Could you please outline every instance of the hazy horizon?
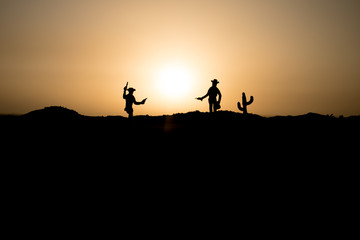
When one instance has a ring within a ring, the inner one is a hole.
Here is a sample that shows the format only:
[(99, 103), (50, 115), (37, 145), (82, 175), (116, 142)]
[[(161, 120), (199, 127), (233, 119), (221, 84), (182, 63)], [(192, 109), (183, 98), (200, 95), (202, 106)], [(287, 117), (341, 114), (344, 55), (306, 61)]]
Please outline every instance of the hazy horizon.
[(254, 96), (254, 103), (248, 107), (248, 112), (264, 116), (287, 115), (298, 115), (310, 112), (339, 115), (360, 115), (360, 1), (350, 0), (216, 0), (133, 0), (129, 1), (101, 0), (54, 0), (50, 1), (30, 0), (5, 0), (0, 2), (0, 27), (2, 34), (0, 41), (0, 114), (22, 114), (49, 106), (63, 106), (89, 116), (128, 115), (124, 111), (125, 102), (122, 96), (126, 82), (136, 90), (134, 94), (138, 101), (148, 97), (146, 105), (134, 106), (134, 115), (158, 115), (197, 111), (208, 111), (207, 98), (200, 102), (194, 98), (205, 95), (214, 78), (219, 79), (218, 87), (222, 94), (221, 110), (239, 112), (236, 105), (244, 91), (248, 97)]

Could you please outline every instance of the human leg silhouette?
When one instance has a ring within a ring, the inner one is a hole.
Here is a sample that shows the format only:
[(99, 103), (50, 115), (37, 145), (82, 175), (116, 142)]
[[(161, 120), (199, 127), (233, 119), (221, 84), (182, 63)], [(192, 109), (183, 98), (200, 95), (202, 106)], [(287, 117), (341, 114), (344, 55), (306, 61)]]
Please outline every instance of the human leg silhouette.
[(133, 116), (133, 109), (125, 109), (128, 114), (128, 118), (132, 118)]
[(212, 113), (214, 109), (215, 112), (215, 107), (214, 103), (210, 102), (209, 103), (209, 109), (210, 113)]

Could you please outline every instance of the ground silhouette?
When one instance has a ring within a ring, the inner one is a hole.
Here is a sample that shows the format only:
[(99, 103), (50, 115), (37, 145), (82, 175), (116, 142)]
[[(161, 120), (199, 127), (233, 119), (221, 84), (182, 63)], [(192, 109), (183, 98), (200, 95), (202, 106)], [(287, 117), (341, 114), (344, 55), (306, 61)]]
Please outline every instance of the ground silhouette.
[(250, 209), (251, 213), (271, 213), (284, 216), (290, 212), (306, 218), (315, 214), (334, 215), (328, 210), (338, 206), (342, 213), (344, 208), (351, 212), (352, 206), (346, 208), (355, 198), (358, 172), (357, 161), (359, 122), (359, 116), (341, 118), (311, 113), (298, 116), (263, 117), (258, 115), (224, 111), (214, 113), (192, 112), (158, 116), (136, 116), (131, 119), (121, 116), (89, 117), (63, 107), (49, 107), (18, 116), (0, 116), (2, 162), (3, 194), (12, 214), (16, 211), (33, 216), (46, 216), (55, 209), (66, 218), (74, 213), (88, 214), (90, 209), (96, 204), (112, 211), (121, 202), (147, 211), (150, 206), (165, 206), (166, 211), (174, 205), (184, 206), (191, 211), (211, 198), (210, 203), (224, 203), (225, 209), (236, 209), (240, 203)]
[[(1, 122), (11, 125), (12, 122), (23, 123), (43, 124), (44, 122), (51, 123), (60, 123), (64, 121), (70, 122), (72, 121), (85, 123), (93, 123), (99, 127), (106, 127), (100, 124), (115, 126), (131, 125), (135, 128), (161, 128), (165, 129), (167, 125), (171, 125), (173, 129), (180, 128), (195, 127), (206, 128), (211, 125), (213, 129), (230, 128), (238, 129), (245, 132), (251, 125), (257, 125), (257, 129), (268, 124), (279, 124), (279, 126), (285, 126), (278, 129), (280, 131), (287, 126), (293, 125), (292, 130), (296, 131), (297, 128), (306, 127), (310, 128), (331, 125), (336, 129), (337, 126), (343, 125), (344, 128), (347, 125), (351, 126), (360, 120), (360, 116), (338, 117), (331, 115), (324, 115), (310, 112), (306, 114), (294, 116), (281, 116), (265, 117), (255, 114), (249, 114), (245, 115), (240, 113), (229, 111), (219, 111), (214, 113), (195, 111), (184, 113), (176, 113), (172, 115), (164, 115), (154, 116), (144, 115), (134, 116), (132, 120), (121, 116), (90, 116), (82, 115), (74, 110), (59, 106), (52, 106), (41, 109), (32, 111), (23, 115), (0, 115)], [(333, 131), (330, 127), (329, 132)]]
[[(98, 186), (111, 192), (116, 192), (119, 186), (127, 186), (135, 191), (146, 185), (150, 189), (160, 184), (169, 190), (186, 182), (188, 189), (198, 192), (205, 186), (211, 191), (215, 187), (238, 196), (239, 191), (262, 201), (273, 194), (282, 195), (288, 200), (290, 191), (294, 191), (297, 199), (304, 191), (311, 200), (320, 191), (327, 189), (333, 191), (334, 187), (350, 188), (353, 179), (358, 148), (358, 143), (360, 116), (337, 117), (312, 113), (296, 116), (285, 116), (265, 117), (253, 114), (244, 115), (238, 112), (220, 111), (214, 113), (192, 112), (158, 116), (136, 116), (131, 119), (120, 116), (91, 117), (82, 115), (73, 110), (62, 107), (48, 107), (19, 116), (9, 115), (0, 116), (0, 126), (2, 135), (2, 164), (4, 170), (11, 173), (6, 182), (16, 182), (22, 185), (29, 182), (31, 190), (35, 186), (44, 185), (44, 192), (67, 181), (67, 189), (72, 189), (77, 192), (85, 185)], [(38, 179), (35, 185), (32, 179)]]
[(43, 109), (35, 110), (23, 115), (22, 117), (29, 118), (39, 119), (40, 120), (45, 118), (46, 119), (51, 119), (55, 120), (59, 119), (63, 120), (64, 119), (72, 119), (76, 118), (81, 117), (81, 115), (75, 111), (64, 107), (58, 106), (49, 106), (51, 107), (46, 107)]
[[(287, 146), (291, 140), (295, 142), (312, 141), (316, 139), (322, 139), (325, 143), (330, 139), (335, 142), (348, 138), (359, 131), (360, 116), (340, 117), (311, 113), (295, 116), (283, 116), (265, 117), (254, 114), (245, 114), (229, 111), (220, 111), (213, 113), (195, 111), (186, 113), (179, 113), (171, 115), (153, 116), (136, 116), (131, 119), (120, 116), (105, 116), (93, 117), (82, 115), (73, 110), (57, 106), (51, 106), (43, 109), (32, 111), (26, 114), (18, 116), (0, 116), (0, 120), (5, 131), (12, 131), (20, 136), (24, 133), (30, 132), (36, 135), (49, 135), (49, 132), (56, 132), (60, 134), (75, 135), (78, 139), (89, 140), (84, 136), (92, 136), (95, 143), (99, 134), (101, 139), (115, 137), (126, 137), (130, 139), (146, 139), (150, 140), (149, 144), (158, 139), (163, 140), (170, 137), (175, 142), (199, 142), (203, 141), (207, 144), (230, 145), (234, 142), (247, 142), (246, 138), (250, 140), (256, 140), (256, 144), (266, 144), (266, 140), (269, 140), (268, 144), (283, 143)], [(213, 138), (219, 138), (215, 142), (211, 143)]]

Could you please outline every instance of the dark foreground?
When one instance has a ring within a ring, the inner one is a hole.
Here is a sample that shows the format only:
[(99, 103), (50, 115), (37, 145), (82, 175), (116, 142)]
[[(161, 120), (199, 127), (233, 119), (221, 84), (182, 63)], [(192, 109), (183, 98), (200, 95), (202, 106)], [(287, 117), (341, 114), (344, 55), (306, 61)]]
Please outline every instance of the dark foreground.
[(167, 116), (137, 116), (131, 119), (118, 116), (98, 117), (83, 116), (72, 110), (60, 107), (50, 107), (34, 111), (21, 116), (0, 116), (3, 135), (8, 150), (12, 149), (14, 155), (26, 153), (26, 155), (44, 156), (48, 158), (60, 158), (64, 160), (88, 158), (97, 158), (106, 161), (128, 161), (132, 160), (154, 162), (158, 159), (166, 159), (170, 162), (193, 162), (204, 161), (253, 163), (259, 161), (273, 162), (280, 158), (292, 162), (297, 160), (304, 162), (311, 159), (350, 158), (358, 144), (360, 116), (344, 117), (339, 118), (312, 113), (298, 116), (279, 116), (267, 118), (252, 114), (246, 115), (228, 111), (222, 111), (215, 113), (192, 112)]
[[(35, 215), (47, 219), (63, 219), (78, 226), (77, 217), (73, 218), (75, 212), (82, 219), (93, 219), (98, 210), (115, 215), (110, 219), (119, 218), (127, 213), (126, 223), (140, 217), (147, 223), (153, 222), (153, 216), (169, 219), (170, 215), (178, 219), (186, 219), (186, 223), (198, 226), (196, 219), (211, 217), (219, 219), (227, 226), (235, 227), (235, 222), (229, 219), (239, 218), (250, 227), (252, 233), (265, 232), (270, 235), (280, 226), (270, 227), (280, 223), (282, 235), (285, 228), (298, 236), (306, 236), (315, 229), (322, 233), (329, 231), (334, 236), (341, 225), (352, 226), (343, 213), (352, 212), (356, 201), (358, 174), (358, 157), (360, 116), (338, 118), (311, 113), (299, 116), (283, 116), (267, 118), (256, 115), (243, 115), (238, 113), (223, 111), (214, 114), (194, 112), (169, 116), (136, 116), (132, 120), (117, 116), (99, 117), (86, 117), (66, 108), (50, 107), (20, 116), (1, 116), (2, 155), (3, 203), (11, 212), (9, 219), (18, 216), (28, 216), (24, 221), (33, 223)], [(258, 228), (258, 220), (266, 222), (265, 226)], [(164, 226), (171, 229), (171, 224), (165, 220)], [(347, 231), (339, 230), (338, 234), (343, 237)], [(50, 221), (47, 227), (53, 226)]]
[(268, 118), (256, 115), (243, 115), (239, 113), (224, 111), (213, 113), (192, 112), (167, 116), (137, 116), (131, 119), (118, 116), (98, 117), (83, 116), (72, 110), (60, 107), (50, 107), (19, 116), (0, 116), (2, 139), (2, 154), (4, 163), (19, 163), (21, 167), (36, 169), (41, 169), (48, 166), (54, 171), (61, 169), (71, 170), (93, 168), (126, 173), (129, 166), (146, 175), (159, 171), (169, 175), (174, 171), (182, 171), (222, 176), (243, 176), (255, 174), (259, 176), (274, 176), (278, 174), (299, 174), (303, 177), (309, 174), (339, 174), (344, 176), (347, 170), (354, 170), (351, 166), (357, 162), (360, 127), (360, 116), (345, 117), (339, 118), (312, 113), (298, 116), (280, 116)]
[(60, 107), (50, 107), (19, 116), (0, 116), (3, 143), (2, 153), (6, 162), (14, 163), (15, 159), (24, 166), (40, 169), (48, 165), (55, 170), (63, 168), (68, 169), (103, 167), (111, 171), (124, 171), (128, 165), (147, 174), (163, 169), (168, 173), (180, 170), (209, 173), (215, 170), (217, 175), (228, 175), (229, 172), (247, 174), (254, 172), (268, 175), (277, 172), (285, 174), (312, 172), (329, 172), (353, 165), (357, 159), (357, 152), (359, 144), (360, 116), (338, 118), (311, 113), (298, 116), (280, 116), (267, 118), (251, 114), (247, 115), (226, 111), (221, 111), (213, 114), (198, 112), (192, 112), (167, 116), (137, 116), (131, 119), (118, 116), (98, 117), (83, 116), (72, 110)]

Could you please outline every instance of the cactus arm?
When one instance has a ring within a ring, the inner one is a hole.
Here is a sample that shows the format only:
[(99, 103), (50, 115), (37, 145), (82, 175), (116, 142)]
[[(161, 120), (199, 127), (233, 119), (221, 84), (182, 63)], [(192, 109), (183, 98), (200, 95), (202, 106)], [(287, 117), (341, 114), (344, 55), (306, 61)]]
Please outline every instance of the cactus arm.
[(249, 101), (245, 103), (248, 105), (250, 105), (254, 100), (253, 96), (251, 96)]
[(239, 102), (238, 101), (237, 105), (240, 111), (244, 111), (245, 110), (241, 107), (241, 103)]

